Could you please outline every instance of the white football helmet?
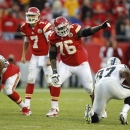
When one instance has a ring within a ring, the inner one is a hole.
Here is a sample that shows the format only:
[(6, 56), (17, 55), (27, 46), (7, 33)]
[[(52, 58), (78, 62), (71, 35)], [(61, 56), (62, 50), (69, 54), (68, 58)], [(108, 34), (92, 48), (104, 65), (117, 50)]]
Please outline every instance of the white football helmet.
[(62, 37), (64, 37), (68, 35), (70, 31), (69, 23), (67, 19), (65, 17), (61, 16), (59, 17), (57, 17), (54, 21), (55, 30), (57, 34), (58, 35)]
[(121, 64), (121, 61), (116, 57), (112, 57), (110, 58), (109, 58), (107, 62), (107, 66), (115, 65), (120, 64)]
[(34, 7), (30, 7), (26, 13), (26, 22), (30, 24), (34, 24), (38, 22), (40, 19), (40, 10), (38, 8)]

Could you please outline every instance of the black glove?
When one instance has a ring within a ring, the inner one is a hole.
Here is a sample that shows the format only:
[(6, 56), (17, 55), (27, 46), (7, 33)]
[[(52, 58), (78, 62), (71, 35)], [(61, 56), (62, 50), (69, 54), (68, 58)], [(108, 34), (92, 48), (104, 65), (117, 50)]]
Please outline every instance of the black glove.
[(100, 27), (102, 29), (104, 29), (108, 27), (111, 27), (109, 22), (108, 21), (107, 19), (106, 21), (101, 24)]
[(54, 71), (53, 69), (52, 81), (55, 85), (56, 84), (59, 82), (59, 73), (58, 75), (56, 68)]

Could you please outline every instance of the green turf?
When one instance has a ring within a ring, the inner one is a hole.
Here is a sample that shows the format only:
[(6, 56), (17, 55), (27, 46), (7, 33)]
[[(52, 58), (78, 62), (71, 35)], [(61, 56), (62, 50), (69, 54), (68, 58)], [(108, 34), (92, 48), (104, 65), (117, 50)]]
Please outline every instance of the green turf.
[[(118, 101), (116, 100), (111, 100), (107, 106), (108, 119), (104, 119), (98, 124), (88, 124), (83, 120), (85, 106), (87, 103), (91, 104), (90, 98), (84, 89), (63, 89), (62, 88), (60, 97), (59, 102), (60, 109), (59, 116), (54, 118), (45, 117), (46, 113), (49, 111), (50, 107), (50, 99), (49, 90), (47, 89), (37, 89), (39, 88), (35, 89), (35, 90), (31, 104), (31, 110), (33, 114), (30, 116), (24, 116), (19, 113), (20, 107), (18, 106), (2, 93), (0, 95), (0, 130), (130, 130), (130, 125), (121, 125), (119, 121), (118, 117), (123, 105), (123, 100)], [(22, 89), (16, 89), (20, 94), (23, 99), (25, 94), (24, 91), (26, 90)], [(130, 121), (130, 116), (128, 116), (128, 121)]]

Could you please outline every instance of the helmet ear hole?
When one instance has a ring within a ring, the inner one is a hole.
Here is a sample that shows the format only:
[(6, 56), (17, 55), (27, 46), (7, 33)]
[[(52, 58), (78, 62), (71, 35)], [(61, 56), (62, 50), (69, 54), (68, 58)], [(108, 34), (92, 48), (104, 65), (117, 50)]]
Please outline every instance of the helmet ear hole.
[(121, 61), (116, 57), (112, 57), (110, 58), (109, 58), (107, 62), (107, 66), (115, 65), (120, 64), (121, 64)]

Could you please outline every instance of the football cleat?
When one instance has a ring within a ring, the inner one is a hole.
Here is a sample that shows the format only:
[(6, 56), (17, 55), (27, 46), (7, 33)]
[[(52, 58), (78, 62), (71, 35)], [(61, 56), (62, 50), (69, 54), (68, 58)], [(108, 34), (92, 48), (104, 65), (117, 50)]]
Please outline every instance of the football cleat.
[(51, 108), (51, 109), (46, 115), (46, 117), (58, 117), (58, 110), (55, 108)]
[(23, 114), (21, 115), (29, 116), (33, 113), (31, 111), (28, 107), (24, 107), (19, 111)]
[(102, 116), (102, 118), (107, 118), (107, 113), (105, 109)]
[(92, 121), (91, 116), (91, 107), (88, 103), (88, 105), (86, 105), (84, 118), (87, 123), (90, 124), (91, 124)]
[(119, 121), (120, 119), (121, 124), (126, 125), (128, 125), (127, 116), (127, 114), (122, 112), (121, 113), (119, 117)]

